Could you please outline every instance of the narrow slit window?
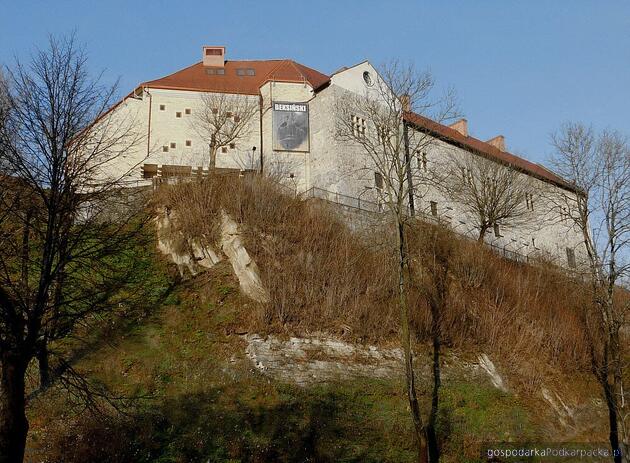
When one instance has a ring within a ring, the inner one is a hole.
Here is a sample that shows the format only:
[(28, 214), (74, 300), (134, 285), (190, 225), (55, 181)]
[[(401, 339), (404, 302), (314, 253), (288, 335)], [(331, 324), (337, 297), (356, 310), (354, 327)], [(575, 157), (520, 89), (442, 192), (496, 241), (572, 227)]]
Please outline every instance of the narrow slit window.
[(576, 262), (574, 249), (570, 248), (566, 248), (567, 260), (569, 268), (576, 268)]
[(434, 201), (430, 201), (430, 207), (431, 215), (435, 217), (437, 217), (438, 213), (438, 206), (437, 202)]

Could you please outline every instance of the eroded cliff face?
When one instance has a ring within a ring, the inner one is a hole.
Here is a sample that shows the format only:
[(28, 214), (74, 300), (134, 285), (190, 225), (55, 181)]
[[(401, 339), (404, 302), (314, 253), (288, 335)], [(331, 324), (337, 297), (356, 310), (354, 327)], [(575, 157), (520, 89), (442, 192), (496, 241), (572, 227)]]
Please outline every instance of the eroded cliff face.
[[(318, 384), (352, 380), (363, 377), (395, 381), (403, 376), (401, 350), (395, 347), (369, 346), (351, 343), (324, 333), (314, 333), (308, 336), (287, 338), (249, 333), (242, 336), (245, 345), (244, 354), (251, 362), (253, 369), (274, 379), (304, 387), (312, 387)], [(548, 375), (533, 391), (523, 387), (513, 373), (519, 369), (519, 365), (509, 365), (483, 352), (461, 355), (455, 352), (445, 352), (443, 357), (442, 382), (456, 381), (484, 389), (492, 389), (518, 402), (525, 401), (529, 410), (536, 409), (553, 440), (563, 439), (568, 440), (580, 439), (592, 433), (599, 434), (599, 428), (605, 424), (606, 410), (604, 405), (580, 377), (580, 385), (576, 387), (561, 375)], [(163, 209), (156, 219), (158, 239), (157, 248), (176, 265), (182, 278), (188, 278), (210, 269), (224, 260), (229, 261), (243, 296), (263, 304), (269, 302), (269, 295), (261, 280), (258, 267), (245, 247), (241, 227), (226, 211), (221, 211), (216, 238), (185, 236), (177, 226), (177, 214)], [(431, 381), (430, 355), (416, 352), (416, 365), (419, 383)]]
[(158, 240), (158, 249), (170, 258), (177, 266), (181, 276), (185, 278), (189, 274), (194, 276), (203, 271), (212, 267), (224, 259), (228, 259), (239, 282), (241, 291), (248, 297), (258, 302), (264, 303), (268, 301), (268, 294), (261, 281), (257, 265), (247, 251), (243, 243), (239, 226), (224, 210), (221, 214), (220, 237), (215, 243), (208, 236), (194, 237), (186, 237), (182, 231), (177, 228), (177, 215), (173, 212), (163, 208), (156, 219)]

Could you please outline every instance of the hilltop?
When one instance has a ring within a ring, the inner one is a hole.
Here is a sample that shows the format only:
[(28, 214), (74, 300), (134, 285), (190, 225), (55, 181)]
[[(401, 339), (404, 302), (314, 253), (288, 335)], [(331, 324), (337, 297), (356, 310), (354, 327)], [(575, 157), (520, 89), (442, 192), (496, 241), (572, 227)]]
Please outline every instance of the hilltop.
[[(119, 308), (105, 323), (95, 324), (87, 345), (56, 346), (77, 353), (73, 367), (110, 396), (136, 398), (132, 400), (99, 401), (100, 415), (86, 411), (80, 400), (56, 386), (32, 399), (29, 455), (36, 461), (186, 462), (191, 461), (357, 461), (415, 461), (401, 366), (388, 224), (352, 231), (333, 208), (323, 203), (299, 200), (263, 178), (240, 178), (212, 178), (203, 182), (162, 187), (150, 204), (156, 220), (133, 258), (146, 263), (138, 284), (144, 295), (144, 305)], [(506, 440), (524, 442), (575, 441), (606, 442), (606, 412), (598, 387), (590, 375), (587, 348), (577, 309), (582, 295), (580, 283), (543, 262), (530, 266), (506, 260), (473, 242), (449, 235), (456, 247), (448, 310), (444, 318), (443, 389), (438, 423), (445, 462), (478, 461), (482, 442)], [(418, 380), (423, 408), (430, 402), (430, 350), (427, 307), (418, 289), (412, 296)], [(409, 225), (411, 255), (420, 262), (429, 237), (447, 232), (432, 225), (417, 223)]]

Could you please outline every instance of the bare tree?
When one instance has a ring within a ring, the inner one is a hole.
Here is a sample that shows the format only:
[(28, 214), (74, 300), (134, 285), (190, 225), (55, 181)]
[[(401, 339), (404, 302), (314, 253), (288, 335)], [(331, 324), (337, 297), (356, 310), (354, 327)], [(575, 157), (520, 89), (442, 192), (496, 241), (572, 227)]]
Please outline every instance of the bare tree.
[[(418, 447), (418, 458), (422, 463), (429, 460), (428, 448), (438, 446), (427, 442), (427, 420), (423, 419), (417, 399), (411, 340), (410, 319), (408, 299), (410, 263), (406, 227), (414, 206), (414, 179), (416, 185), (426, 180), (426, 173), (413, 162), (411, 158), (426, 151), (436, 140), (428, 133), (407, 124), (408, 115), (415, 111), (439, 123), (457, 116), (453, 93), (449, 92), (441, 98), (434, 98), (435, 84), (429, 72), (419, 72), (412, 66), (405, 66), (395, 62), (383, 67), (371, 87), (367, 88), (364, 94), (345, 92), (339, 96), (335, 105), (336, 139), (348, 145), (348, 149), (358, 149), (361, 157), (367, 161), (365, 167), (360, 167), (352, 174), (361, 175), (374, 173), (377, 193), (381, 202), (385, 205), (396, 231), (396, 249), (398, 276), (398, 304), (400, 309), (401, 339), (404, 354), (406, 389)], [(437, 461), (435, 456), (431, 453), (432, 461)]]
[(215, 168), (218, 150), (248, 138), (252, 133), (254, 120), (259, 108), (259, 103), (257, 98), (247, 95), (237, 95), (225, 93), (204, 93), (201, 98), (201, 107), (196, 111), (192, 120), (193, 128), (209, 145), (209, 168)]
[(37, 51), (27, 65), (18, 61), (7, 73), (8, 89), (6, 93), (9, 111), (0, 133), (5, 174), (0, 179), (0, 209), (4, 215), (0, 228), (0, 354), (1, 364), (0, 387), (0, 463), (22, 461), (28, 429), (25, 374), (31, 361), (37, 357), (41, 374), (41, 386), (54, 379), (49, 374), (49, 357), (61, 354), (54, 351), (55, 342), (72, 334), (77, 325), (91, 320), (122, 302), (117, 295), (136, 270), (133, 262), (123, 262), (126, 249), (144, 224), (142, 193), (138, 190), (120, 190), (128, 171), (113, 179), (106, 167), (142, 140), (136, 132), (134, 119), (116, 111), (110, 111), (115, 89), (103, 86), (89, 76), (85, 52), (71, 38), (50, 39), (48, 49)]
[(553, 165), (559, 174), (576, 185), (580, 192), (574, 195), (559, 190), (548, 198), (562, 220), (570, 220), (581, 233), (587, 257), (591, 304), (584, 307), (584, 319), (587, 324), (591, 351), (592, 370), (603, 391), (608, 409), (610, 431), (609, 440), (617, 463), (630, 461), (627, 452), (630, 448), (629, 417), (625, 387), (623, 383), (624, 353), (621, 331), (626, 324), (630, 307), (627, 299), (617, 297), (619, 283), (628, 276), (630, 269), (630, 149), (627, 139), (618, 132), (608, 130), (596, 135), (593, 129), (578, 123), (567, 123), (551, 137), (556, 151), (552, 159)]
[(533, 197), (534, 185), (531, 177), (520, 172), (510, 166), (472, 154), (450, 153), (445, 164), (444, 174), (435, 179), (435, 184), (443, 194), (460, 206), (467, 215), (472, 219), (477, 235), (478, 241), (483, 242), (487, 232), (495, 226), (505, 228), (530, 225), (531, 221), (530, 206), (533, 210)]

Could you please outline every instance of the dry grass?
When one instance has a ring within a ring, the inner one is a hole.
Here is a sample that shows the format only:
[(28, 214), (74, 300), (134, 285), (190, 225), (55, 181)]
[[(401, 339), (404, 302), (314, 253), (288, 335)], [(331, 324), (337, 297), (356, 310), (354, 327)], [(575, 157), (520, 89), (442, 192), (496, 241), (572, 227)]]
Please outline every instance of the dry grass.
[[(247, 248), (261, 270), (263, 283), (270, 293), (270, 302), (251, 311), (250, 328), (258, 331), (300, 333), (324, 331), (361, 341), (384, 342), (396, 340), (398, 335), (398, 315), (395, 298), (395, 255), (383, 230), (368, 241), (351, 232), (331, 210), (321, 204), (303, 201), (284, 194), (275, 184), (258, 177), (235, 178), (219, 177), (202, 182), (165, 187), (155, 195), (156, 205), (164, 205), (176, 212), (179, 228), (188, 237), (203, 238), (211, 242), (217, 239), (220, 213), (224, 210), (242, 224)], [(521, 365), (533, 358), (570, 371), (588, 369), (589, 361), (584, 329), (579, 314), (581, 287), (553, 268), (542, 266), (526, 266), (507, 261), (476, 244), (424, 224), (416, 224), (409, 227), (409, 243), (415, 284), (410, 298), (414, 312), (414, 325), (419, 341), (428, 339), (430, 315), (427, 309), (424, 272), (430, 271), (429, 260), (436, 252), (449, 254), (448, 303), (442, 318), (442, 328), (446, 345), (465, 348), (472, 347), (498, 353), (509, 362), (520, 360)], [(534, 370), (526, 374), (534, 385), (538, 383)]]

